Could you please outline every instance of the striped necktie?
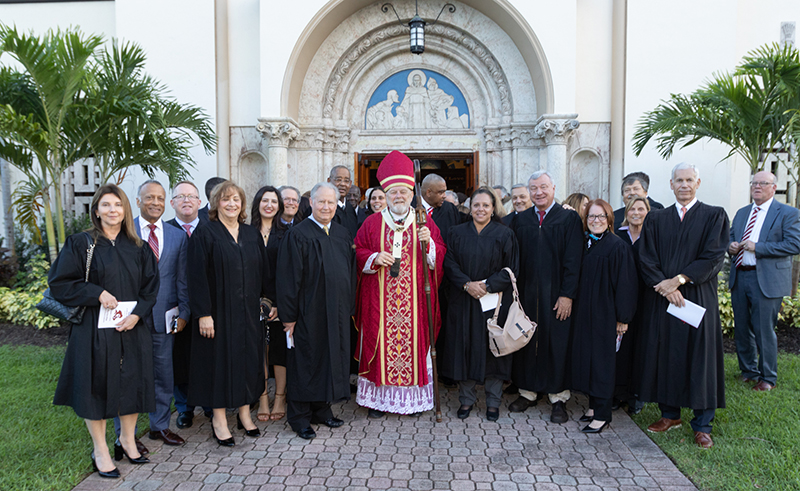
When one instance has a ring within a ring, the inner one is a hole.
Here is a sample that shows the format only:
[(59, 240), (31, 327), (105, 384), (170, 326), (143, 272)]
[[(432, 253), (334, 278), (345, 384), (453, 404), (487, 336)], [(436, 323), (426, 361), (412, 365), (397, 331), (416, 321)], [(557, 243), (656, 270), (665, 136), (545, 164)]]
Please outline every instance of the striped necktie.
[[(760, 207), (754, 207), (742, 238), (741, 242), (742, 244), (747, 241), (750, 237), (756, 221)], [(742, 247), (739, 252), (736, 259), (735, 266), (737, 268), (742, 265), (744, 252), (744, 248)]]
[(155, 256), (158, 262), (159, 258), (159, 244), (157, 236), (155, 234), (156, 224), (149, 224), (150, 232), (148, 239), (148, 243)]

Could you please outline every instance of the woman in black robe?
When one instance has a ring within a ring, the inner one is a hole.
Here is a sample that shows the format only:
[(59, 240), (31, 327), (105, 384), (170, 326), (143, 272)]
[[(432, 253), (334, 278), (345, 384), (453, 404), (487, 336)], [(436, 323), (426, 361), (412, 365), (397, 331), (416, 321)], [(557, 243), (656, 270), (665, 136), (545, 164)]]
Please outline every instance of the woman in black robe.
[[(510, 303), (513, 297), (510, 277), (504, 268), (510, 268), (516, 276), (518, 269), (518, 246), (514, 234), (494, 212), (498, 204), (497, 196), (488, 188), (480, 188), (470, 197), (472, 221), (450, 228), (444, 265), (445, 275), (449, 281), (448, 302), (448, 314), (444, 328), (448, 341), (443, 345), (441, 375), (459, 382), (459, 398), (462, 405), (456, 415), (462, 419), (468, 417), (476, 398), (475, 384), (483, 382), (486, 394), (487, 420), (494, 421), (498, 420), (502, 393), (502, 383), (511, 377), (511, 356), (496, 357), (489, 351), (486, 321), (493, 315), (494, 309), (484, 312), (479, 299), (487, 293), (503, 292), (503, 299)], [(502, 326), (507, 312), (507, 308), (501, 310), (499, 321)]]
[(280, 420), (286, 415), (286, 355), (287, 345), (282, 323), (278, 320), (276, 273), (279, 247), (288, 227), (280, 218), (286, 213), (280, 191), (272, 186), (264, 186), (256, 192), (251, 209), (251, 225), (260, 230), (266, 249), (267, 260), (266, 271), (269, 288), (262, 302), (261, 318), (265, 328), (267, 350), (265, 358), (265, 383), (268, 378), (267, 365), (272, 364), (274, 368), (275, 388), (275, 398), (273, 410), (269, 410), (267, 390), (261, 395), (257, 417), (259, 421)]
[(616, 346), (618, 337), (625, 334), (636, 310), (638, 280), (632, 252), (625, 242), (613, 233), (613, 209), (606, 201), (598, 199), (590, 202), (584, 224), (586, 231), (586, 241), (580, 277), (579, 290), (576, 302), (571, 344), (571, 388), (589, 395), (589, 409), (579, 420), (590, 423), (580, 431), (586, 433), (600, 433), (612, 420), (612, 400), (615, 388)]
[(225, 410), (230, 407), (239, 408), (239, 425), (249, 437), (261, 434), (250, 416), (250, 404), (254, 403), (264, 391), (264, 329), (260, 321), (260, 299), (267, 292), (266, 253), (262, 237), (257, 229), (244, 223), (246, 216), (244, 191), (230, 180), (215, 187), (209, 206), (209, 222), (197, 228), (190, 241), (188, 252), (188, 271), (190, 304), (194, 320), (188, 404), (213, 408), (212, 431), (218, 443), (224, 446), (234, 446), (234, 440), (227, 425)]
[[(92, 463), (102, 477), (119, 477), (119, 473), (112, 463), (106, 440), (106, 419), (119, 416), (121, 425), (120, 448), (134, 464), (149, 462), (137, 450), (135, 442), (135, 426), (138, 413), (155, 411), (155, 398), (151, 333), (144, 325), (143, 318), (151, 313), (156, 301), (159, 283), (156, 259), (148, 244), (142, 242), (136, 234), (130, 205), (124, 191), (111, 184), (100, 187), (93, 197), (90, 214), (92, 226), (88, 233), (80, 233), (68, 237), (49, 274), (49, 287), (54, 298), (66, 306), (86, 306), (81, 324), (72, 325), (66, 352), (53, 403), (72, 407), (78, 416), (85, 419), (93, 442)], [(100, 307), (116, 309), (118, 301), (137, 301), (130, 315), (120, 320), (115, 328), (98, 328)], [(85, 279), (87, 257), (91, 244), (95, 244), (87, 283)]]

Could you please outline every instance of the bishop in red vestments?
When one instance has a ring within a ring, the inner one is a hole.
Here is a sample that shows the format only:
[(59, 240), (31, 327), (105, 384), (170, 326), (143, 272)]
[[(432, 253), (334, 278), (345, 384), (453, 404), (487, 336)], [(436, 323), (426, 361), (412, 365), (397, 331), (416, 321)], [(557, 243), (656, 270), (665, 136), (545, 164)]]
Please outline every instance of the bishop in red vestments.
[[(381, 163), (377, 176), (386, 193), (388, 205), (382, 212), (369, 216), (359, 230), (355, 240), (357, 265), (360, 277), (357, 299), (356, 324), (359, 334), (357, 353), (360, 367), (356, 403), (369, 408), (370, 418), (380, 418), (385, 413), (412, 414), (433, 409), (433, 387), (427, 307), (424, 288), (424, 266), (430, 269), (431, 295), (435, 334), (440, 328), (440, 318), (437, 293), (442, 276), (446, 247), (434, 222), (429, 220), (426, 226), (418, 227), (410, 204), (413, 197), (414, 179), (413, 164), (408, 157), (394, 150)], [(426, 243), (428, 258), (426, 266), (419, 242)]]

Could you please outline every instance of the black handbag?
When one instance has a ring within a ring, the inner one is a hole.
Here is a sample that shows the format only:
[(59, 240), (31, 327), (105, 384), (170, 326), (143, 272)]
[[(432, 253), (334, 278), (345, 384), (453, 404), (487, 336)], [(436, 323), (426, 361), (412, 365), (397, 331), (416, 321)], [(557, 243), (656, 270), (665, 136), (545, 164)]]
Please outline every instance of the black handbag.
[[(64, 305), (60, 302), (53, 298), (49, 288), (47, 288), (43, 294), (43, 298), (36, 306), (37, 309), (45, 313), (65, 321), (75, 324), (81, 323), (86, 307), (87, 306), (69, 307)], [(85, 276), (85, 282), (88, 282), (89, 272), (94, 250), (97, 242), (90, 242), (87, 252), (87, 258)]]

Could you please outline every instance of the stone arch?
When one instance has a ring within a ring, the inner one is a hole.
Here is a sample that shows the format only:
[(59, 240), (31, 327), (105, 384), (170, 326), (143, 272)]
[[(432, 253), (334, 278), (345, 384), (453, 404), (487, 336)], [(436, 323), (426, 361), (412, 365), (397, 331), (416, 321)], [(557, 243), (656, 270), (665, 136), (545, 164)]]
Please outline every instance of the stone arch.
[[(281, 95), (281, 117), (299, 119), (300, 101), (303, 84), (313, 59), (325, 41), (342, 22), (365, 7), (372, 5), (378, 10), (380, 4), (369, 0), (330, 0), (314, 17), (302, 33), (291, 54), (284, 77)], [(483, 14), (501, 28), (511, 39), (522, 57), (534, 90), (538, 114), (552, 113), (554, 105), (553, 86), (549, 66), (541, 44), (530, 26), (521, 14), (506, 0), (459, 0), (459, 4), (465, 5)], [(420, 11), (427, 16), (435, 15), (440, 7), (431, 5), (430, 12), (424, 11), (427, 6), (424, 1)], [(407, 2), (396, 2), (395, 7), (405, 12), (413, 4)], [(386, 17), (386, 25), (391, 25), (392, 18)]]
[(584, 147), (576, 150), (572, 155), (569, 161), (568, 172), (569, 179), (568, 186), (568, 194), (579, 192), (588, 195), (591, 199), (602, 198), (606, 198), (603, 187), (604, 179), (601, 163), (601, 155), (593, 148), (588, 148)]

